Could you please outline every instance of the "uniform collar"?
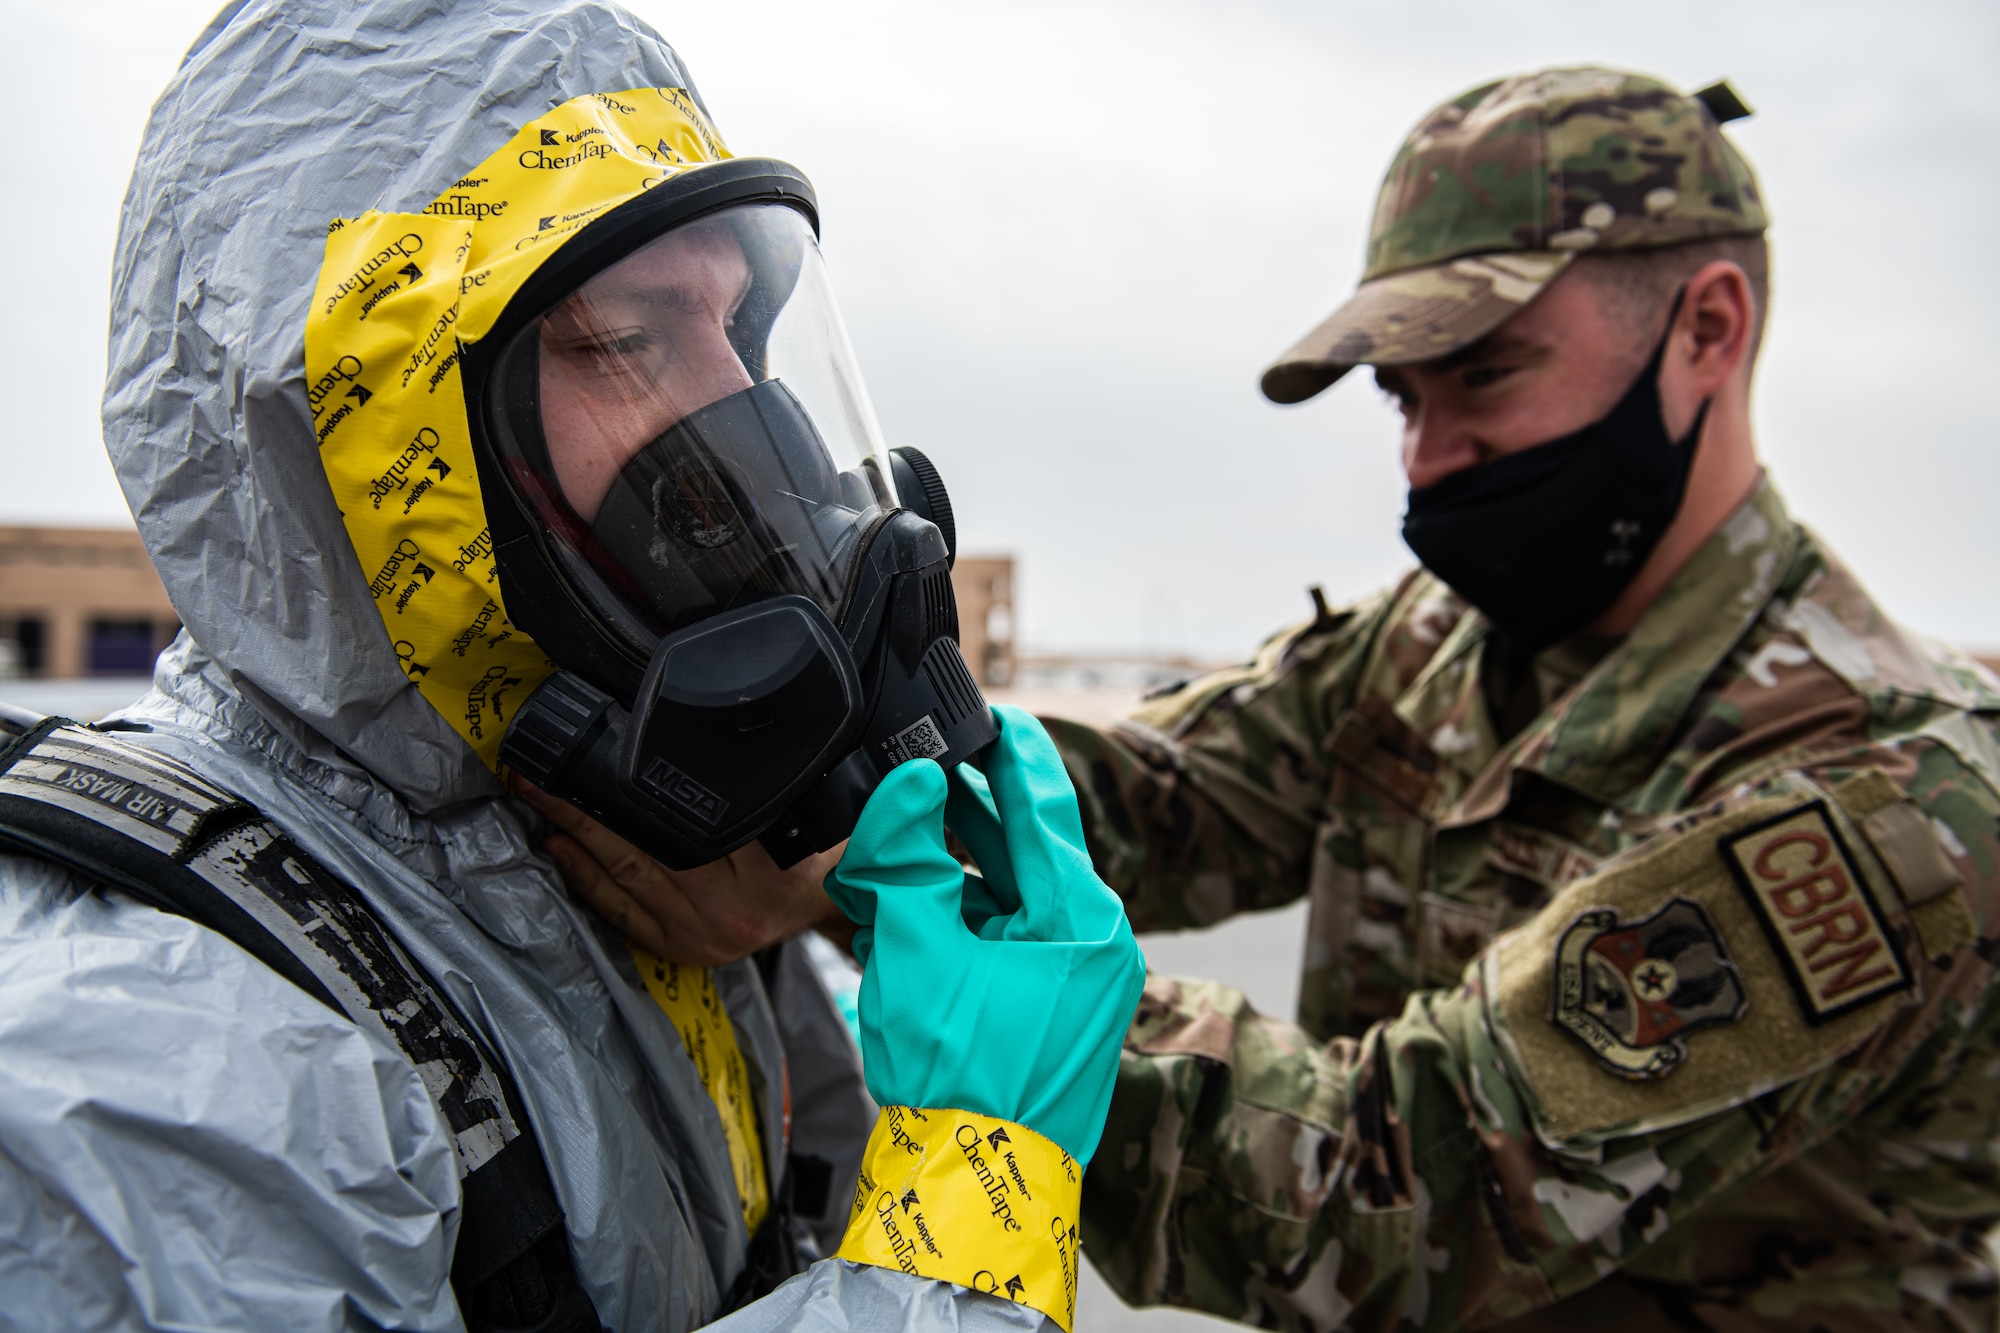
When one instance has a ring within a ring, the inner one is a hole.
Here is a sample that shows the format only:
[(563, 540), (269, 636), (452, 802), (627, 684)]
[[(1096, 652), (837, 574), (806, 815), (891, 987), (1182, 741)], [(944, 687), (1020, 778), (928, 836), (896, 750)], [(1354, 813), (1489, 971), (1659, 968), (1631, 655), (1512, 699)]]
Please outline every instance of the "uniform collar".
[(1396, 711), (1459, 775), (1445, 821), (1455, 824), (1492, 816), (1505, 804), (1514, 770), (1531, 770), (1607, 805), (1618, 805), (1644, 784), (1701, 688), (1764, 610), (1803, 540), (1801, 531), (1766, 477), (1666, 588), (1631, 632), (1571, 692), (1503, 746), (1495, 733), (1482, 686), (1484, 657), (1490, 650), (1490, 623), (1475, 612), (1461, 618), (1424, 671), (1395, 703)]

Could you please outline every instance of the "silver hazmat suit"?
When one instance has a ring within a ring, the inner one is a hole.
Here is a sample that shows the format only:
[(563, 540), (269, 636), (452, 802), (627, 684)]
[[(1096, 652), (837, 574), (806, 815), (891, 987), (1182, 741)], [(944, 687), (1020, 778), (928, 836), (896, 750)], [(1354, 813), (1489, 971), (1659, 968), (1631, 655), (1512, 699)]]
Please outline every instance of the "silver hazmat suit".
[[(680, 1330), (713, 1320), (743, 1265), (746, 1241), (718, 1116), (672, 1028), (640, 987), (624, 947), (568, 899), (535, 845), (535, 825), (401, 673), (318, 464), (301, 370), (304, 318), (330, 217), (418, 208), (548, 106), (593, 91), (692, 84), (671, 47), (614, 6), (568, 0), (265, 1), (227, 7), (201, 36), (152, 112), (125, 205), (114, 268), (104, 431), (123, 489), (187, 631), (160, 660), (152, 693), (121, 715), (131, 741), (163, 750), (258, 806), (365, 900), (512, 1069), (565, 1213), (576, 1271), (609, 1329)], [(449, 1278), (459, 1203), (452, 1142), (416, 1071), (397, 1050), (332, 1013), (217, 935), (36, 862), (0, 857), (0, 1327), (12, 1329), (459, 1329)], [(795, 1124), (851, 1176), (872, 1116), (837, 1014), (794, 944), (770, 990), (748, 962), (716, 972), (757, 1086), (769, 1178), (779, 1179), (788, 1146), (781, 1084), (813, 1091)], [(1032, 1310), (894, 1272), (825, 1260), (725, 1323), (728, 1328), (1022, 1328), (1043, 1322)], [(819, 1228), (829, 1250), (845, 1209)]]

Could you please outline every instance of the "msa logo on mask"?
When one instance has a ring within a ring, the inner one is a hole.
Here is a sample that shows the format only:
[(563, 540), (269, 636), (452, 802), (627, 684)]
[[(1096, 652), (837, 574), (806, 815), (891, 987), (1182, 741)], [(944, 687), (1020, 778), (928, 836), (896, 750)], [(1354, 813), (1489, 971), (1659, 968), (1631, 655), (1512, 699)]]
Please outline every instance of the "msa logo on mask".
[(730, 803), (661, 757), (654, 758), (641, 775), (641, 782), (657, 794), (711, 827), (719, 824)]

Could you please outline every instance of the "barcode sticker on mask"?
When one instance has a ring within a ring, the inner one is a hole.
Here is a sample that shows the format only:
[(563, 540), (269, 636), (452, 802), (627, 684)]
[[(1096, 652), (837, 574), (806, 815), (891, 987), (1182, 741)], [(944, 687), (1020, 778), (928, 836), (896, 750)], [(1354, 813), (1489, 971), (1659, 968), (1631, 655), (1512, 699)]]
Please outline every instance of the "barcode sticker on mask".
[(947, 753), (949, 749), (931, 715), (927, 714), (916, 722), (900, 731), (883, 744), (886, 752), (892, 764), (900, 764), (909, 760), (920, 758), (938, 759)]

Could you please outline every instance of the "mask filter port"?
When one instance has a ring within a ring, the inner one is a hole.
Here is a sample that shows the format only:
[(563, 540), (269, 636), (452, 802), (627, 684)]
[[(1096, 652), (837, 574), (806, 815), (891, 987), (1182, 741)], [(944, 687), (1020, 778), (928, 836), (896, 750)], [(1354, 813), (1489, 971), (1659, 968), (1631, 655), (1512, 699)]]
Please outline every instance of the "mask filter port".
[(955, 517), (948, 494), (938, 471), (925, 454), (913, 447), (901, 447), (890, 450), (891, 470), (900, 503), (937, 528), (944, 540), (947, 552), (947, 570), (955, 565), (956, 543)]

